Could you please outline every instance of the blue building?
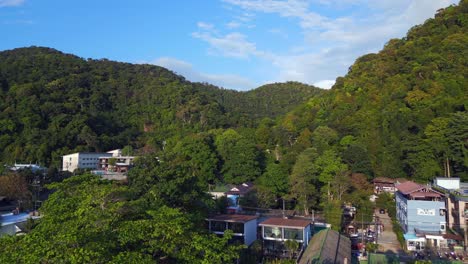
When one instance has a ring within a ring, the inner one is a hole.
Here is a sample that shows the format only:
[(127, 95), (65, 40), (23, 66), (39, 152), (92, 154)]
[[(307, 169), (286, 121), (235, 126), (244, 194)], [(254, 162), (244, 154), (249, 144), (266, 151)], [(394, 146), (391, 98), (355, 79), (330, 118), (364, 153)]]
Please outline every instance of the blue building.
[(5, 235), (14, 235), (20, 232), (21, 232), (21, 229), (17, 226), (20, 224), (26, 222), (28, 218), (30, 218), (29, 214), (27, 213), (20, 213), (18, 214), (8, 213), (6, 214), (1, 214), (0, 217), (0, 237), (4, 236)]
[(395, 195), (397, 218), (403, 230), (408, 250), (423, 250), (429, 242), (431, 246), (438, 247), (446, 247), (446, 241), (444, 235), (446, 232), (446, 212), (444, 196), (441, 192), (436, 191), (427, 186), (409, 181), (396, 186), (397, 190)]

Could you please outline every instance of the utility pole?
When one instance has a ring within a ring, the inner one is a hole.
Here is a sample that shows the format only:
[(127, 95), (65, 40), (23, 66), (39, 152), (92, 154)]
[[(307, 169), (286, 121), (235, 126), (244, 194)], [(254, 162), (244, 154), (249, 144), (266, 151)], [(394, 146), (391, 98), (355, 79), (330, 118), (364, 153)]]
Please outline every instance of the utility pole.
[(364, 214), (362, 212), (361, 217), (361, 230), (362, 228), (361, 235), (361, 242), (363, 246), (364, 244), (364, 225), (363, 218)]
[(374, 229), (375, 233), (375, 244), (379, 243), (378, 242), (378, 234), (379, 228), (378, 217), (374, 215), (373, 214), (374, 219), (375, 231)]
[(282, 198), (283, 206), (283, 208), (282, 213), (284, 219), (285, 217), (285, 200), (286, 199)]
[(312, 233), (313, 231), (315, 235), (315, 210), (312, 210)]

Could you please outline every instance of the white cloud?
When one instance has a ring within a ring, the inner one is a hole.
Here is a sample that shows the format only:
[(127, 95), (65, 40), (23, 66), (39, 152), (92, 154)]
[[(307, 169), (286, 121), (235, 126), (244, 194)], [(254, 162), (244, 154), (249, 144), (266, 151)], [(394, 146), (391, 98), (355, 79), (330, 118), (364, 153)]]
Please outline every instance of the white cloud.
[(279, 36), (282, 38), (286, 39), (288, 38), (288, 34), (285, 30), (278, 28), (273, 28), (269, 30), (268, 31), (268, 32), (274, 35)]
[(243, 34), (237, 32), (231, 33), (221, 36), (217, 36), (211, 33), (207, 32), (196, 32), (192, 33), (193, 38), (194, 37), (202, 40), (210, 44), (210, 53), (217, 55), (221, 55), (227, 57), (239, 58), (244, 59), (248, 58), (253, 55), (259, 55), (255, 44), (246, 40), (246, 36)]
[(312, 28), (320, 25), (325, 22), (326, 18), (315, 12), (309, 11), (309, 5), (307, 1), (291, 0), (284, 1), (272, 0), (222, 0), (225, 2), (251, 12), (273, 13), (277, 13), (282, 17), (294, 17), (300, 19), (300, 25), (304, 28)]
[(320, 81), (319, 81), (313, 84), (314, 86), (325, 89), (329, 89), (334, 85), (335, 81), (336, 80), (322, 80)]
[(197, 25), (199, 29), (200, 27), (200, 29), (209, 31), (214, 29), (214, 25), (212, 24), (207, 23), (203, 22), (198, 22)]
[(241, 23), (234, 21), (232, 21), (228, 23), (227, 22), (226, 26), (231, 29), (237, 28), (241, 26)]
[[(371, 52), (378, 52), (389, 39), (403, 37), (411, 26), (423, 23), (426, 19), (432, 17), (437, 10), (457, 2), (456, 0), (324, 0), (220, 0), (229, 5), (232, 16), (227, 18), (223, 28), (217, 29), (215, 25), (204, 22), (197, 23), (198, 30), (192, 33), (192, 37), (206, 42), (208, 46), (208, 54), (243, 60), (263, 65), (262, 71), (266, 80), (277, 82), (290, 81), (298, 81), (328, 89), (333, 85), (336, 77), (344, 75), (357, 58)], [(193, 81), (204, 81), (228, 88), (243, 89), (255, 87), (256, 82), (231, 74), (209, 74), (196, 71), (190, 63), (170, 58), (160, 58), (155, 64), (162, 65), (178, 72)], [(264, 33), (244, 30), (254, 27), (253, 19), (261, 20), (260, 14), (275, 15), (285, 20), (267, 29), (270, 36), (283, 38), (282, 42), (290, 41), (289, 46), (285, 46), (282, 52), (273, 53), (250, 38), (249, 33)], [(330, 16), (339, 9), (341, 16)], [(297, 41), (296, 35), (302, 36), (302, 41)], [(326, 8), (327, 12), (317, 13)], [(296, 27), (290, 26), (291, 21)]]
[(243, 90), (250, 89), (257, 87), (259, 85), (246, 78), (237, 75), (231, 74), (213, 74), (205, 73), (198, 71), (194, 69), (193, 65), (185, 61), (173, 58), (167, 57), (161, 57), (149, 63), (161, 66), (169, 69), (183, 76), (187, 79), (194, 82), (205, 82), (229, 89)]
[[(423, 23), (426, 19), (432, 17), (438, 9), (457, 2), (459, 0), (378, 0), (311, 0), (307, 1), (291, 0), (221, 0), (224, 2), (251, 13), (259, 13), (276, 14), (280, 17), (297, 18), (297, 25), (302, 30), (288, 34), (303, 34), (303, 44), (293, 43), (287, 47), (284, 54), (275, 54), (264, 52), (244, 35), (241, 41), (249, 43), (251, 47), (255, 47), (255, 52), (250, 52), (250, 56), (256, 56), (264, 60), (269, 60), (277, 72), (276, 77), (273, 81), (284, 81), (293, 80), (328, 88), (336, 77), (346, 74), (348, 67), (352, 65), (355, 59), (367, 53), (378, 52), (389, 39), (403, 37), (411, 26)], [(353, 11), (343, 17), (331, 17), (312, 11), (315, 6), (311, 5), (325, 5), (329, 8), (348, 8)]]
[(0, 0), (0, 7), (17, 6), (21, 5), (26, 1), (24, 0)]

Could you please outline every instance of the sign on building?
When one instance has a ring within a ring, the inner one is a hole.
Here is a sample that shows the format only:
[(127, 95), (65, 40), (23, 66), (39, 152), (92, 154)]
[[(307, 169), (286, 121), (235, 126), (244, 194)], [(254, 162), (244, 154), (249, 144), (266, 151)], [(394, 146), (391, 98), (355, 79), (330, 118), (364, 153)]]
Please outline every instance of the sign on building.
[(435, 216), (435, 209), (423, 209), (417, 208), (417, 215)]

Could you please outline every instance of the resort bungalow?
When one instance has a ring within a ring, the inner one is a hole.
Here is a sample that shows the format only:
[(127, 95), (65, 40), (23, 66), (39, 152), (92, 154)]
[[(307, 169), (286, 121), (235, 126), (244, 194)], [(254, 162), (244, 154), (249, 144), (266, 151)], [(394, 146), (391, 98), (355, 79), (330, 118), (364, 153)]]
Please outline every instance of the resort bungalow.
[[(297, 257), (300, 253), (300, 252), (306, 248), (312, 235), (311, 232), (311, 221), (302, 219), (274, 218), (270, 218), (258, 224), (261, 228), (261, 234), (263, 241), (264, 255), (283, 258), (293, 256)], [(297, 242), (297, 248), (291, 252), (291, 249), (286, 246), (286, 241), (291, 240)]]
[(223, 235), (226, 230), (233, 230), (233, 241), (238, 241), (248, 246), (252, 244), (257, 238), (257, 216), (249, 215), (245, 215), (229, 214), (227, 215), (216, 215), (207, 219), (206, 220), (208, 224), (208, 230), (211, 232), (219, 235)]

